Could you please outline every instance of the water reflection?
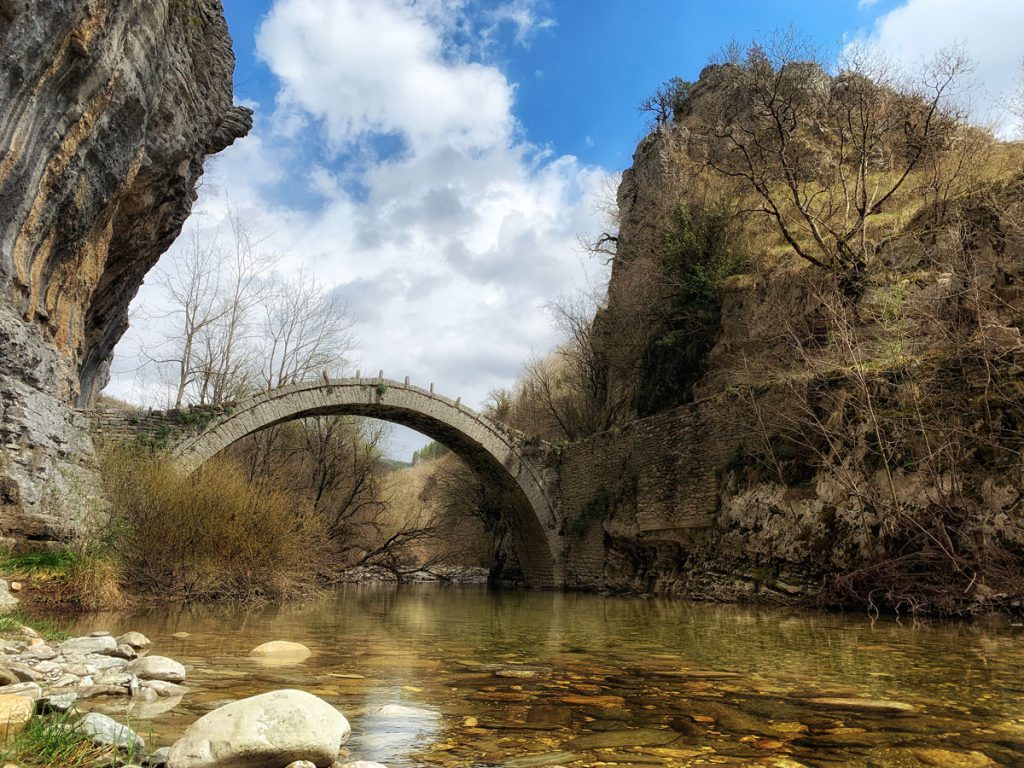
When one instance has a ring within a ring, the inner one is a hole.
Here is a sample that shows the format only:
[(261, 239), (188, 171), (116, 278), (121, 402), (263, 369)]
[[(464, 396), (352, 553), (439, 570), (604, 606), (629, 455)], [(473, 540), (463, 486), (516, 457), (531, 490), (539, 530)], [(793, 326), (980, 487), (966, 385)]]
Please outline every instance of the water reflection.
[[(137, 710), (135, 718), (150, 719), (155, 740), (165, 744), (198, 716), (227, 701), (281, 687), (305, 688), (338, 706), (353, 721), (352, 755), (393, 765), (506, 765), (516, 768), (547, 765), (796, 766), (1024, 766), (1024, 648), (1020, 629), (982, 625), (904, 624), (847, 616), (557, 593), (489, 592), (479, 587), (350, 586), (321, 601), (253, 609), (199, 606), (86, 617), (75, 630), (144, 631), (154, 642), (154, 651), (189, 664), (191, 691), (169, 711)], [(253, 647), (275, 639), (309, 645), (314, 654), (300, 664), (270, 668), (247, 656)], [(124, 703), (96, 703), (116, 710)]]

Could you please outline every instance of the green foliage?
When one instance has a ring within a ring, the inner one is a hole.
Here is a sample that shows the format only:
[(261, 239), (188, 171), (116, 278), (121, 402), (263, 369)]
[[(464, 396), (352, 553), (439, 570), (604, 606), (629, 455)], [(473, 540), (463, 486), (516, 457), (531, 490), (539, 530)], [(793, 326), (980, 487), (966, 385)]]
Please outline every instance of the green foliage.
[(660, 303), (656, 327), (643, 356), (641, 380), (637, 401), (639, 415), (649, 415), (692, 400), (692, 387), (705, 372), (707, 358), (720, 328), (722, 285), (726, 277), (746, 271), (748, 262), (735, 246), (728, 214), (720, 209), (692, 212), (680, 203), (671, 212), (664, 223), (659, 264), (665, 297)]
[(11, 633), (18, 632), (24, 626), (29, 626), (46, 639), (52, 641), (63, 641), (71, 636), (66, 626), (51, 619), (29, 617), (19, 610), (0, 615), (0, 633)]
[(421, 449), (414, 452), (413, 457), (413, 465), (419, 461), (430, 461), (441, 457), (451, 452), (449, 448), (433, 440)]
[(81, 558), (77, 553), (66, 549), (47, 549), (7, 555), (0, 560), (0, 571), (7, 574), (23, 576), (72, 570)]
[(144, 756), (133, 747), (115, 749), (109, 746), (94, 745), (80, 725), (80, 715), (75, 709), (68, 712), (33, 717), (19, 735), (8, 745), (0, 750), (0, 762), (12, 762), (27, 768), (101, 768), (140, 763), (144, 761)]
[(183, 425), (194, 427), (201, 431), (207, 428), (220, 414), (216, 412), (208, 410), (184, 410), (176, 412), (176, 420)]
[(137, 448), (144, 449), (154, 452), (163, 451), (170, 447), (172, 434), (172, 430), (169, 425), (163, 424), (150, 431), (141, 432), (136, 434), (134, 442)]
[(607, 518), (611, 510), (612, 503), (611, 494), (603, 485), (597, 491), (594, 498), (586, 504), (578, 517), (572, 521), (569, 527), (570, 533), (582, 539), (593, 525)]
[[(38, 589), (35, 593), (35, 601), (73, 610), (92, 610), (118, 607), (125, 601), (120, 589), (119, 565), (101, 541), (84, 541), (81, 549), (72, 550), (66, 549), (40, 550), (8, 555), (0, 560), (0, 571), (7, 576), (37, 582)], [(61, 634), (62, 630), (56, 626), (35, 620), (27, 622), (43, 635), (48, 631)]]
[(679, 77), (674, 77), (660, 85), (656, 91), (641, 102), (639, 109), (643, 112), (651, 114), (655, 125), (661, 125), (670, 121), (679, 120), (686, 102), (694, 85), (694, 82), (686, 81)]

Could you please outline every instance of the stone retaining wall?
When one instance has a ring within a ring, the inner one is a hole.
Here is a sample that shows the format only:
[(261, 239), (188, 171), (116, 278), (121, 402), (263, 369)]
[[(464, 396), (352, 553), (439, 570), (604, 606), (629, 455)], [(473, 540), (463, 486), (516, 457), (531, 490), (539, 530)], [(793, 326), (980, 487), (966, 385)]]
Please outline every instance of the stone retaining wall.
[(721, 495), (720, 481), (727, 466), (754, 440), (762, 440), (736, 399), (721, 395), (648, 417), (568, 446), (564, 451), (561, 469), (561, 508), (567, 524), (567, 587), (600, 588), (608, 587), (608, 537), (613, 536), (646, 545), (670, 542), (684, 547), (698, 540), (714, 525)]

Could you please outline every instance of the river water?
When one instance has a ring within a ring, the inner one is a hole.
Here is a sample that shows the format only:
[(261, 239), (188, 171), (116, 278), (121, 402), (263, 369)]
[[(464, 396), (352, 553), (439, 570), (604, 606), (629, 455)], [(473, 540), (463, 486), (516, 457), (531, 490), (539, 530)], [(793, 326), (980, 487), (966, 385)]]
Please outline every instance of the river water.
[[(1024, 766), (1024, 629), (1006, 625), (920, 624), (838, 615), (581, 594), (489, 591), (481, 587), (371, 585), (346, 587), (317, 601), (255, 609), (231, 607), (152, 608), (129, 615), (89, 615), (72, 632), (139, 630), (154, 642), (152, 653), (170, 656), (189, 666), (190, 694), (128, 712), (133, 725), (159, 745), (168, 743), (198, 716), (228, 701), (277, 688), (302, 688), (323, 697), (343, 711), (352, 723), (351, 756), (393, 766), (692, 766), (703, 765), (793, 768), (800, 766)], [(307, 644), (315, 653), (301, 664), (271, 667), (247, 657), (253, 647), (269, 640), (289, 640)], [(125, 703), (93, 700), (89, 706), (125, 716)]]

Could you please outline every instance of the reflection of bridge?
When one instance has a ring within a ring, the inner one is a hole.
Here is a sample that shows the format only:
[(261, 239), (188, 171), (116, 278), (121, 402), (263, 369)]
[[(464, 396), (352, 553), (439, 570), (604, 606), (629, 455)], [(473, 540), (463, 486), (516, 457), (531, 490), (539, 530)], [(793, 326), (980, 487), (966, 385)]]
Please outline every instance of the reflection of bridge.
[(142, 414), (109, 411), (91, 414), (100, 435), (136, 437), (167, 446), (185, 471), (191, 472), (227, 446), (249, 434), (278, 423), (319, 415), (351, 415), (377, 418), (410, 427), (447, 446), (471, 466), (487, 487), (501, 499), (526, 579), (532, 586), (555, 587), (565, 584), (562, 525), (554, 488), (558, 481), (549, 447), (485, 418), (460, 403), (409, 384), (380, 378), (358, 378), (293, 384), (222, 406)]

